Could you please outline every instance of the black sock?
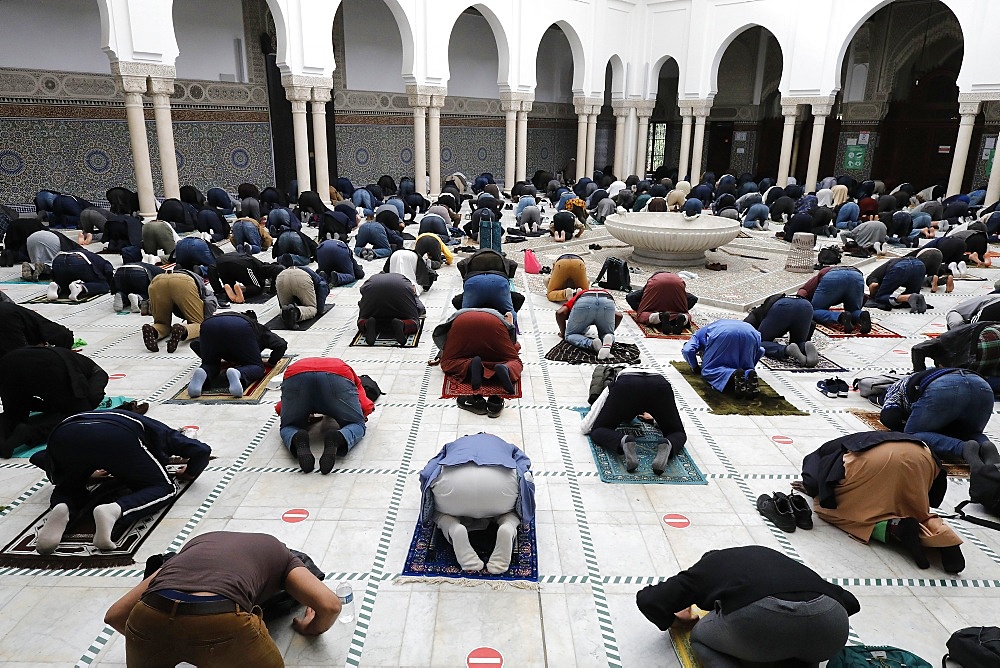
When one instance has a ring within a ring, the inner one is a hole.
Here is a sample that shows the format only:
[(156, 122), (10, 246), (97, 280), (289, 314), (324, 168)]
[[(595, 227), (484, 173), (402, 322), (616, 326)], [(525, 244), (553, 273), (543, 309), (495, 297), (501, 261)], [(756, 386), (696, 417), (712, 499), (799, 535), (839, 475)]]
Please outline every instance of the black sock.
[(503, 387), (509, 394), (513, 394), (515, 390), (511, 380), (508, 367), (503, 364), (497, 364), (494, 368), (495, 374), (498, 380)]
[(470, 384), (473, 389), (478, 389), (481, 387), (483, 380), (483, 365), (480, 357), (477, 356), (472, 358), (469, 369), (469, 378)]

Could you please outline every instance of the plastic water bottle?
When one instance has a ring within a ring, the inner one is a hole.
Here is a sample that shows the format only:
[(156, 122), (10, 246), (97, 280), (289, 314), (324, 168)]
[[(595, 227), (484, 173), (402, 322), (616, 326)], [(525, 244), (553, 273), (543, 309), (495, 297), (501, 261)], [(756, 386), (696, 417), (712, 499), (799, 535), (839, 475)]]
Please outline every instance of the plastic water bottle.
[(338, 585), (336, 589), (336, 594), (341, 601), (342, 609), (337, 621), (348, 623), (354, 621), (355, 617), (353, 588), (350, 584), (345, 582)]

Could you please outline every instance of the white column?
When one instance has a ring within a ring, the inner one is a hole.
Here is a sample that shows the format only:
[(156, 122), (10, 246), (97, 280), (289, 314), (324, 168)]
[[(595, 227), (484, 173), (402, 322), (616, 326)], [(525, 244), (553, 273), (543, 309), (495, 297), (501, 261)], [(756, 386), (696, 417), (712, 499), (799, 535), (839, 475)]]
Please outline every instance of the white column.
[(174, 78), (150, 77), (148, 91), (152, 98), (159, 151), (164, 197), (179, 199), (179, 181), (169, 96), (174, 92)]
[(586, 103), (585, 98), (574, 98), (574, 107), (578, 117), (576, 161), (576, 181), (585, 176), (586, 166), (587, 144), (587, 121), (590, 111), (590, 107)]
[(804, 184), (805, 192), (815, 191), (817, 183), (826, 121), (832, 109), (832, 103), (812, 103), (812, 111), (814, 118), (806, 180)]
[(516, 128), (517, 110), (520, 106), (519, 101), (513, 101), (508, 98), (504, 100), (504, 94), (501, 92), (501, 103), (502, 109), (505, 113), (505, 136), (504, 185), (505, 189), (510, 189), (516, 181), (515, 177), (516, 157)]
[(515, 181), (519, 181), (526, 180), (527, 162), (527, 150), (528, 116), (532, 105), (531, 101), (523, 101), (522, 99), (519, 111), (517, 112), (516, 129), (516, 168)]
[(313, 88), (301, 85), (285, 84), (286, 97), (291, 103), (294, 149), (296, 169), (296, 176), (299, 193), (311, 190), (311, 182), (309, 164), (308, 124), (307, 113), (307, 103), (311, 98)]
[(592, 177), (595, 167), (596, 141), (596, 132), (597, 120), (600, 107), (592, 104), (591, 112), (588, 116), (587, 125), (587, 143), (586, 166), (584, 175), (588, 177)]
[(636, 103), (636, 110), (638, 121), (638, 127), (636, 147), (636, 152), (635, 173), (641, 179), (645, 179), (647, 164), (648, 134), (649, 118), (651, 117), (655, 104), (655, 100), (641, 100)]
[(777, 179), (777, 185), (783, 187), (787, 185), (792, 159), (796, 121), (798, 112), (798, 104), (782, 105), (782, 113), (784, 118), (784, 122)]
[[(154, 194), (150, 156), (143, 106), (143, 94), (147, 89), (147, 80), (145, 76), (118, 75), (118, 81), (124, 91), (126, 116), (130, 139), (141, 216), (146, 219), (156, 218), (156, 202)], [(117, 63), (112, 65), (113, 69)]]
[(680, 113), (682, 117), (682, 124), (680, 146), (678, 162), (678, 180), (684, 180), (689, 172), (689, 164), (691, 143), (693, 111), (691, 107), (679, 107)]
[(316, 176), (316, 191), (324, 204), (331, 205), (330, 196), (330, 179), (327, 134), (326, 105), (332, 97), (332, 82), (329, 89), (325, 85), (312, 88), (311, 101), (310, 105), (312, 117), (315, 168)]
[(426, 107), (420, 106), (413, 107), (414, 137), (413, 159), (414, 169), (414, 180), (415, 190), (422, 195), (426, 194), (427, 188), (426, 176), (427, 172), (426, 139)]
[(690, 170), (691, 178), (692, 183), (696, 182), (700, 182), (702, 173), (703, 149), (705, 138), (706, 125), (707, 115), (703, 115), (696, 112), (693, 142), (692, 157), (692, 162)]
[(440, 111), (445, 102), (445, 93), (435, 94), (431, 97), (431, 103), (428, 109), (428, 157), (430, 177), (430, 191), (435, 196), (440, 194), (442, 172), (441, 167)]
[(980, 109), (981, 102), (964, 102), (959, 104), (961, 117), (959, 129), (953, 153), (953, 158), (946, 195), (949, 196), (961, 193), (964, 176), (966, 169), (972, 134), (976, 118)]
[(615, 175), (622, 180), (628, 175), (625, 172), (626, 168), (625, 159), (625, 139), (626, 121), (628, 114), (628, 107), (625, 100), (612, 100), (613, 112), (616, 120), (615, 127), (615, 137), (613, 167)]

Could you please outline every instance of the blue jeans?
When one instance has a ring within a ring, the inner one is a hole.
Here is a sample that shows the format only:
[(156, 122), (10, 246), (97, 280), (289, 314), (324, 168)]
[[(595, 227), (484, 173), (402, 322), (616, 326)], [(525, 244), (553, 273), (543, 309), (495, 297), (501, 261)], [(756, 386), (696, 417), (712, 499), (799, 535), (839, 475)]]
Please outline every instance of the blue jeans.
[(825, 274), (819, 283), (814, 293), (812, 300), (815, 321), (822, 324), (830, 324), (838, 322), (839, 314), (828, 310), (831, 306), (843, 303), (845, 311), (850, 313), (855, 321), (860, 317), (864, 292), (864, 277), (860, 272), (848, 269), (834, 269)]
[(52, 280), (58, 284), (60, 294), (68, 294), (70, 283), (78, 280), (82, 281), (87, 295), (104, 294), (110, 292), (110, 287), (104, 277), (97, 273), (91, 263), (81, 256), (70, 253), (60, 253), (52, 260)]
[(363, 209), (366, 216), (371, 216), (374, 212), (374, 199), (370, 191), (366, 189), (357, 189), (353, 194), (351, 199), (354, 205), (358, 208)]
[(366, 223), (358, 229), (356, 239), (355, 254), (359, 257), (363, 256), (361, 251), (369, 244), (372, 246), (372, 250), (377, 258), (386, 258), (392, 253), (385, 227), (379, 223)]
[(514, 311), (511, 294), (509, 278), (494, 274), (478, 274), (470, 277), (464, 282), (462, 308), (494, 308), (502, 314)]
[(926, 274), (926, 267), (921, 261), (915, 258), (905, 258), (888, 270), (879, 286), (876, 294), (872, 297), (872, 301), (884, 304), (889, 304), (889, 299), (898, 288), (903, 287), (905, 294), (920, 293)]
[(596, 325), (599, 339), (614, 332), (615, 301), (608, 296), (597, 294), (585, 294), (578, 298), (574, 304), (566, 324), (565, 333), (565, 340), (576, 347), (593, 351), (593, 340), (584, 334), (591, 325)]
[(275, 258), (280, 258), (286, 254), (290, 256), (291, 264), (285, 266), (307, 266), (310, 262), (309, 253), (304, 241), (297, 233), (290, 233), (286, 232), (278, 237), (275, 243), (273, 253)]
[(975, 440), (982, 443), (988, 440), (983, 431), (991, 416), (994, 408), (994, 393), (988, 382), (973, 372), (962, 370), (949, 373), (934, 380), (927, 386), (923, 394), (912, 406), (904, 431), (923, 440), (935, 453), (963, 455), (963, 440)]
[(835, 224), (838, 229), (845, 230), (849, 230), (853, 229), (859, 224), (860, 212), (858, 205), (852, 202), (847, 202), (839, 209)]
[(256, 254), (261, 252), (262, 240), (260, 233), (255, 224), (249, 221), (238, 221), (232, 225), (233, 243), (236, 248), (240, 249), (244, 243), (250, 243), (252, 253)]
[(758, 328), (761, 334), (763, 348), (767, 356), (776, 359), (783, 359), (787, 357), (785, 345), (773, 342), (775, 338), (788, 334), (789, 343), (797, 344), (804, 351), (801, 344), (809, 340), (813, 317), (813, 307), (809, 301), (804, 299), (787, 297), (777, 301), (770, 309)]
[(333, 373), (316, 371), (300, 373), (284, 380), (282, 386), (280, 436), (285, 446), (291, 448), (292, 438), (296, 432), (307, 427), (309, 414), (322, 414), (333, 418), (340, 426), (340, 433), (345, 437), (349, 450), (366, 434), (365, 420), (356, 386), (351, 380)]
[(215, 263), (215, 257), (207, 243), (202, 239), (195, 237), (186, 237), (177, 242), (174, 252), (174, 258), (177, 264), (186, 269), (192, 269), (196, 266), (213, 266)]

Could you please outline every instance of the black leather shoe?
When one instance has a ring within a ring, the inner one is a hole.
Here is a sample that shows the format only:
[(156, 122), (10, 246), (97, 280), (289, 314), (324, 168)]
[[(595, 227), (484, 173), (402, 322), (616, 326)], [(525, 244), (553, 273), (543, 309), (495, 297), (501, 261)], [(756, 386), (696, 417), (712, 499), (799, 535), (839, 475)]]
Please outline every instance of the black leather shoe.
[(796, 522), (794, 513), (786, 497), (782, 493), (781, 498), (772, 497), (771, 495), (763, 494), (757, 500), (757, 508), (761, 515), (772, 522), (776, 527), (788, 533), (793, 533), (796, 529)]
[[(803, 496), (793, 493), (786, 497), (788, 500), (792, 509), (797, 527), (804, 530), (811, 530), (813, 526), (812, 511), (807, 500)], [(785, 496), (782, 492), (777, 492), (773, 495), (777, 498), (779, 494)]]

